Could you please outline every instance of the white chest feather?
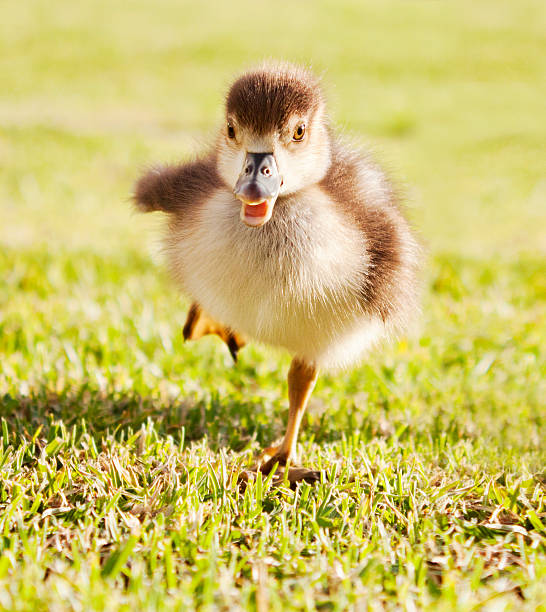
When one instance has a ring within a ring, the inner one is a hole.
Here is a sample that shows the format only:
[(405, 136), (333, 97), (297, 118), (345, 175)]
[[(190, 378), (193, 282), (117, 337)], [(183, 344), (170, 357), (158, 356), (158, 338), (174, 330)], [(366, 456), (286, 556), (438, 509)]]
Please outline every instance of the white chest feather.
[(382, 325), (363, 313), (359, 306), (358, 293), (367, 261), (364, 239), (359, 232), (344, 221), (317, 187), (302, 195), (278, 202), (271, 221), (259, 228), (248, 228), (239, 219), (239, 203), (228, 192), (219, 190), (202, 207), (192, 224), (172, 229), (169, 241), (171, 263), (185, 292), (200, 303), (212, 316), (251, 338), (269, 344), (283, 347), (298, 355), (325, 365), (341, 365), (349, 363), (382, 333)]

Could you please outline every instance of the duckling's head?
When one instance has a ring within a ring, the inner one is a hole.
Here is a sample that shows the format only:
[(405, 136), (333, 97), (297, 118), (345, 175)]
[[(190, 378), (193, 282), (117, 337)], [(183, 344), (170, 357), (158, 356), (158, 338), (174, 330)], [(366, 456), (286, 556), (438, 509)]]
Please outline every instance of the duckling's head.
[(329, 130), (322, 93), (317, 79), (308, 71), (300, 67), (288, 64), (266, 65), (244, 74), (233, 83), (227, 95), (225, 124), (219, 137), (218, 154), (218, 169), (224, 181), (230, 186), (241, 203), (241, 219), (249, 226), (258, 227), (270, 220), (278, 196), (290, 194), (316, 183), (324, 177), (330, 163), (330, 148)]

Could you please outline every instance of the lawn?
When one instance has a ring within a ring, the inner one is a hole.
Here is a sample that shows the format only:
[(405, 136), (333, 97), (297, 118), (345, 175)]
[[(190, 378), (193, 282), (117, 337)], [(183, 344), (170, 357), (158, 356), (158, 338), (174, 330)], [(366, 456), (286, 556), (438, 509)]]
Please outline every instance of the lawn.
[[(538, 0), (446, 3), (425, 1), (257, 3), (239, 0), (225, 5), (135, 0), (121, 7), (104, 0), (73, 2), (27, 0), (4, 7), (0, 31), (0, 610), (315, 609), (546, 610), (546, 73), (546, 5)], [(323, 76), (334, 124), (373, 150), (407, 193), (409, 215), (427, 249), (423, 311), (417, 327), (407, 338), (381, 348), (354, 370), (321, 376), (302, 429), (299, 451), (306, 464), (322, 471), (322, 483), (292, 489), (260, 479), (243, 489), (237, 483), (239, 472), (251, 466), (260, 448), (282, 435), (286, 416), (287, 355), (255, 345), (243, 349), (237, 366), (217, 338), (183, 344), (181, 331), (188, 305), (165, 273), (159, 246), (161, 219), (132, 213), (129, 201), (133, 182), (146, 165), (183, 158), (201, 147), (221, 119), (222, 93), (234, 74), (266, 56), (311, 63)]]

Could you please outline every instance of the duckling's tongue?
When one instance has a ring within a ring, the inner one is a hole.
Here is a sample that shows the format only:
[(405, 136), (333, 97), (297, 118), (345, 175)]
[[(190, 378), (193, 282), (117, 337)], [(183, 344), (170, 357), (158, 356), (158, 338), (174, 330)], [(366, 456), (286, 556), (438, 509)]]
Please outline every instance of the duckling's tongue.
[(241, 214), (241, 219), (248, 225), (254, 227), (260, 226), (269, 221), (272, 212), (273, 202), (270, 203), (267, 199), (257, 204), (242, 203)]
[(258, 204), (248, 205), (250, 204), (245, 204), (245, 216), (254, 217), (261, 217), (265, 216), (268, 206), (267, 201), (264, 201)]

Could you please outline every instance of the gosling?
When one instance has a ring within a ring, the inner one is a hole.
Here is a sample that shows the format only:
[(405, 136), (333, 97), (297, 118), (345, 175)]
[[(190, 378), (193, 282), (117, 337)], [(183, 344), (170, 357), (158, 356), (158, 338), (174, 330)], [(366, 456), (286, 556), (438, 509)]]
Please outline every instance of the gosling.
[(356, 363), (381, 340), (403, 332), (418, 306), (419, 245), (401, 210), (391, 182), (369, 155), (343, 142), (331, 128), (319, 80), (305, 68), (284, 63), (264, 65), (241, 75), (228, 90), (225, 107), (225, 120), (213, 143), (201, 157), (179, 165), (163, 166), (149, 171), (137, 182), (133, 199), (141, 211), (162, 211), (169, 217), (165, 245), (169, 266), (179, 286), (192, 302), (183, 332), (185, 340), (215, 333), (225, 341), (234, 359), (246, 341), (253, 340), (287, 350), (293, 357), (288, 374), (289, 413), (286, 432), (280, 444), (266, 449), (259, 469), (266, 475), (276, 466), (290, 482), (317, 480), (318, 472), (296, 466), (296, 445), (301, 422), (320, 369), (340, 369)]

